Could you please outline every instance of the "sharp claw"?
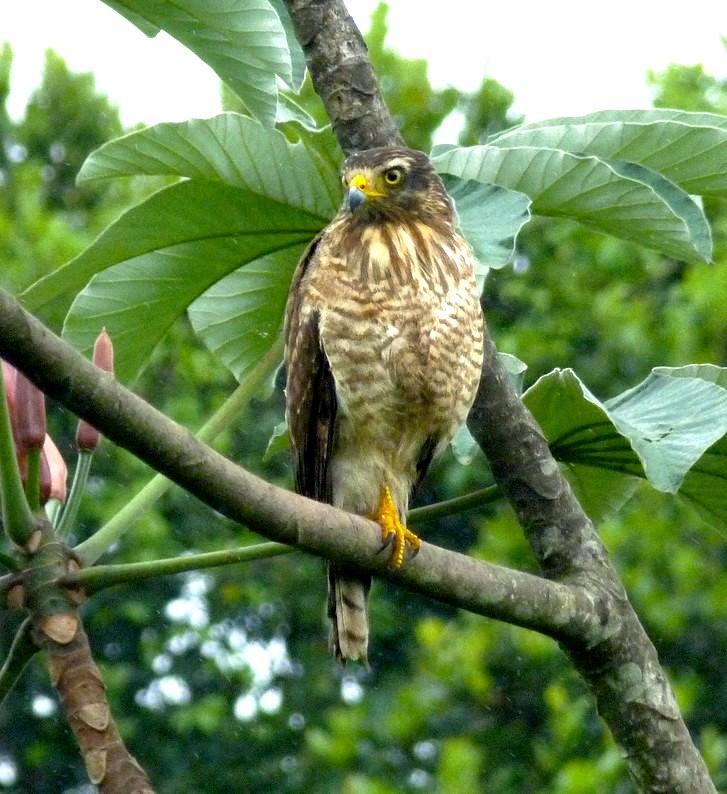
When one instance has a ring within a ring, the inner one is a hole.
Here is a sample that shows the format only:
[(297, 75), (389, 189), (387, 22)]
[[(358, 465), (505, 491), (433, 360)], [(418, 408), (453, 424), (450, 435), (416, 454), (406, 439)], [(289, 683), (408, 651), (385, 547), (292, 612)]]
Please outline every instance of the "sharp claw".
[(396, 537), (395, 533), (391, 532), (382, 537), (382, 550), (388, 548), (391, 544), (395, 542)]
[(420, 545), (420, 539), (402, 523), (388, 487), (384, 486), (378, 508), (370, 517), (382, 527), (382, 550), (393, 546), (389, 562), (389, 568), (396, 569), (401, 567), (407, 559), (407, 545), (411, 551), (410, 559), (417, 555)]

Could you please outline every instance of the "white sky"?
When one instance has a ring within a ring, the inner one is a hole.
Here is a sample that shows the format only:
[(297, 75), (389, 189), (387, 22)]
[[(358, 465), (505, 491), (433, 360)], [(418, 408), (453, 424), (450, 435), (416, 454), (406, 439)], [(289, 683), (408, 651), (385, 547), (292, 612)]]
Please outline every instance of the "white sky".
[[(649, 0), (612, 0), (608, 3), (561, 0), (487, 3), (474, 0), (447, 0), (446, 4), (413, 0), (390, 0), (390, 45), (407, 57), (428, 57), (431, 79), (436, 86), (452, 85), (469, 90), (476, 88), (486, 72), (515, 93), (515, 110), (532, 119), (589, 112), (596, 109), (648, 107), (652, 96), (644, 78), (648, 69), (660, 70), (670, 63), (702, 63), (709, 74), (727, 78), (727, 53), (720, 38), (727, 35), (727, 2), (723, 0), (690, 0), (689, 4)], [(0, 0), (0, 41), (11, 41), (15, 55), (10, 110), (17, 117), (40, 78), (45, 48), (53, 48), (63, 56), (74, 71), (94, 71), (98, 86), (121, 110), (123, 124), (152, 123), (213, 115), (220, 110), (217, 80), (211, 70), (165, 34), (150, 40), (98, 0)], [(364, 32), (378, 0), (349, 0), (348, 7)]]

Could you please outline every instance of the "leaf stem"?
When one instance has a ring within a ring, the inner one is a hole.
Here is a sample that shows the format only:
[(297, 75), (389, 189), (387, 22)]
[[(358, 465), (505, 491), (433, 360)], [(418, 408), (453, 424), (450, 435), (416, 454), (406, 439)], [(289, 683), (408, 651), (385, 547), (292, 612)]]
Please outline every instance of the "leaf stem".
[[(75, 548), (75, 552), (86, 566), (92, 565), (115, 542), (123, 535), (132, 523), (155, 503), (173, 485), (164, 475), (157, 474), (115, 515), (94, 534)], [(282, 333), (266, 354), (253, 369), (244, 382), (240, 384), (218, 410), (203, 426), (196, 435), (199, 440), (208, 444), (233, 422), (250, 400), (276, 368), (282, 356), (283, 346)]]
[(37, 448), (30, 448), (27, 453), (27, 474), (25, 491), (27, 500), (30, 508), (33, 513), (37, 512), (40, 508), (40, 487), (41, 465), (41, 450)]
[(23, 488), (14, 445), (2, 370), (0, 366), (0, 501), (2, 505), (2, 518), (6, 533), (18, 545), (23, 546), (33, 530), (33, 517)]
[(73, 585), (79, 584), (89, 592), (95, 592), (110, 586), (189, 571), (238, 563), (286, 554), (296, 551), (295, 547), (272, 542), (258, 544), (231, 549), (128, 564), (110, 565), (102, 565), (86, 568), (65, 577), (64, 582)]
[(27, 664), (38, 650), (31, 637), (30, 631), (31, 627), (31, 618), (27, 617), (21, 624), (12, 643), (7, 656), (0, 670), (0, 707), (3, 702), (21, 675)]
[(408, 523), (415, 524), (430, 521), (469, 510), (482, 505), (494, 502), (503, 497), (501, 490), (497, 485), (491, 485), (465, 495), (433, 504), (412, 509), (408, 516)]
[(60, 538), (65, 538), (75, 523), (82, 498), (85, 491), (93, 459), (93, 450), (79, 449), (72, 484), (67, 501), (56, 527), (56, 532)]

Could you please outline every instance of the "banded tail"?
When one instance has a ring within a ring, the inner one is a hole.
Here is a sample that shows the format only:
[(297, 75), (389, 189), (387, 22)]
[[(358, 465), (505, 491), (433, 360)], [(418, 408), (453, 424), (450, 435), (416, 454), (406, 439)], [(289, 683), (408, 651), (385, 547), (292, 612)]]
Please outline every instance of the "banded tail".
[(341, 663), (358, 660), (368, 666), (367, 654), (369, 634), (368, 605), (368, 596), (371, 585), (371, 576), (329, 563), (328, 568), (328, 597), (327, 614), (331, 621), (330, 647), (336, 658)]

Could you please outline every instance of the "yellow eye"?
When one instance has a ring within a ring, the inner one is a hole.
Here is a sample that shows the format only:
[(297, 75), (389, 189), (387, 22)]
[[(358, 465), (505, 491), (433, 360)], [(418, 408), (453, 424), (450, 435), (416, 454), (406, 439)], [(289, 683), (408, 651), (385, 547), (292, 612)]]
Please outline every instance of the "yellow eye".
[(384, 175), (385, 182), (389, 185), (397, 185), (401, 183), (403, 179), (403, 173), (402, 169), (396, 167), (387, 170)]

